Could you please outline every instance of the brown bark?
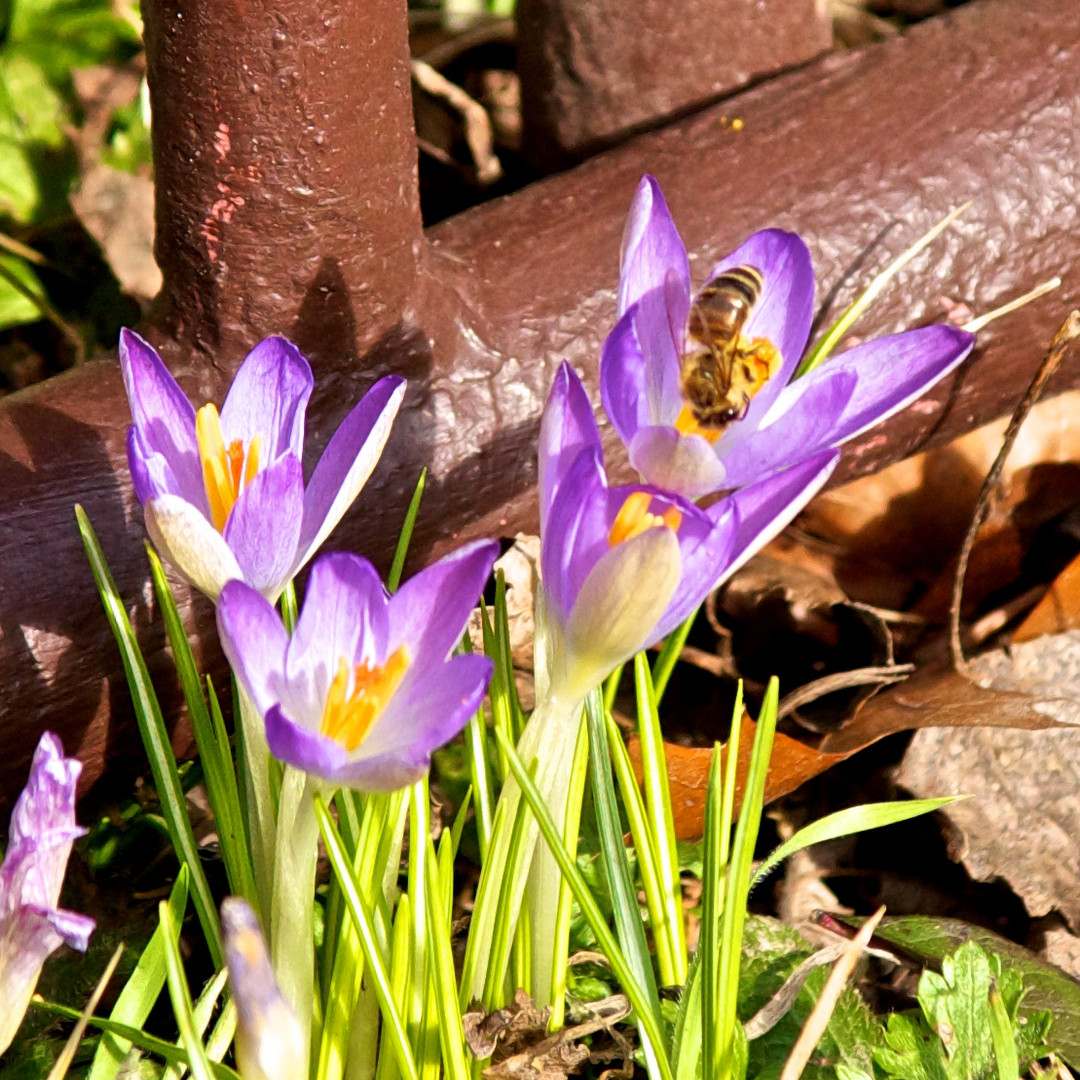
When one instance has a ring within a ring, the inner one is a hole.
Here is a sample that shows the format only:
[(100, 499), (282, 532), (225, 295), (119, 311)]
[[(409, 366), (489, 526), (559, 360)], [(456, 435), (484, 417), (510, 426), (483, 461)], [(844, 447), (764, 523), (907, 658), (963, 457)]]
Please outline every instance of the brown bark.
[[(411, 390), (382, 465), (332, 542), (385, 560), (419, 469), (428, 464), (432, 473), (413, 548), (417, 562), (467, 536), (536, 526), (532, 495), (535, 427), (556, 364), (566, 356), (583, 372), (595, 398), (598, 348), (613, 316), (619, 240), (626, 209), (643, 170), (659, 176), (690, 248), (698, 282), (716, 259), (759, 226), (777, 225), (802, 231), (816, 257), (820, 298), (842, 281), (833, 314), (867, 277), (959, 202), (974, 201), (959, 225), (908, 268), (857, 329), (866, 337), (941, 316), (942, 293), (983, 311), (1058, 272), (1066, 282), (1059, 292), (987, 329), (973, 360), (925, 401), (848, 449), (841, 476), (858, 475), (1003, 412), (1018, 400), (1063, 312), (1080, 303), (1077, 133), (1080, 129), (1080, 23), (1056, 0), (986, 0), (884, 45), (825, 59), (430, 231), (428, 254), (414, 256), (413, 173), (378, 169), (381, 151), (372, 149), (365, 183), (329, 164), (319, 172), (310, 229), (298, 194), (278, 225), (270, 190), (257, 189), (221, 228), (216, 261), (199, 231), (214, 204), (205, 187), (225, 180), (233, 164), (215, 151), (212, 100), (185, 150), (205, 141), (191, 173), (205, 194), (178, 209), (161, 207), (161, 242), (177, 246), (175, 264), (166, 263), (166, 297), (153, 328), (177, 371), (193, 394), (221, 393), (201, 350), (227, 375), (262, 334), (285, 329), (313, 356), (317, 382), (309, 429), (319, 448), (360, 392), (389, 368), (410, 376)], [(0, 405), (0, 667), (6, 754), (0, 766), (0, 791), (16, 792), (40, 729), (52, 726), (87, 763), (87, 779), (98, 777), (106, 757), (137, 757), (118, 663), (78, 544), (71, 505), (85, 504), (152, 655), (153, 667), (168, 670), (146, 606), (141, 514), (132, 505), (122, 450), (128, 410), (112, 360), (91, 364)], [(250, 132), (280, 131), (274, 154), (286, 154), (286, 113), (276, 106), (227, 119), (239, 165), (260, 164)], [(382, 64), (382, 85), (364, 90), (367, 124), (408, 96), (393, 64)], [(369, 35), (343, 15), (340, 64), (364, 66)], [(323, 66), (300, 50), (311, 99), (333, 102), (345, 84), (317, 82)], [(363, 4), (382, 29), (401, 14), (394, 3)], [(290, 170), (318, 159), (313, 151), (265, 174), (287, 188)], [(1080, 384), (1080, 358), (1070, 356), (1054, 387)], [(194, 622), (203, 642), (213, 638), (208, 605), (197, 603)], [(172, 57), (182, 67), (204, 39), (195, 33)], [(236, 56), (225, 83), (244, 83), (243, 58)], [(207, 280), (217, 292), (213, 309), (196, 296)], [(234, 3), (233, 18), (253, 18), (258, 5)], [(319, 281), (327, 255), (341, 271)], [(745, 120), (739, 133), (720, 121), (724, 114)]]

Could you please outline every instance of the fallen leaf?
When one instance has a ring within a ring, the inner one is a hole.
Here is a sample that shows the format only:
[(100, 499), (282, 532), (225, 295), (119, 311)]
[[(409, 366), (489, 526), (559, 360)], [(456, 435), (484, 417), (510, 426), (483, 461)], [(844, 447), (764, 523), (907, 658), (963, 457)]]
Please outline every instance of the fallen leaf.
[(924, 730), (915, 735), (900, 768), (896, 782), (920, 797), (964, 792), (973, 798), (942, 809), (962, 838), (961, 861), (976, 880), (1004, 877), (1034, 917), (1058, 909), (1074, 929), (1080, 926), (1080, 852), (1075, 841), (1080, 832), (1080, 682), (1080, 631), (1070, 631), (976, 658), (972, 666), (992, 688), (1009, 687), (1027, 696), (1032, 711), (1051, 721), (1058, 730), (1037, 731), (994, 728)]
[(1080, 555), (1057, 576), (1046, 594), (1030, 612), (1014, 633), (1012, 639), (1014, 643), (1029, 641), (1041, 636), (1080, 628)]
[(84, 173), (78, 188), (70, 195), (70, 201), (82, 225), (101, 247), (104, 256), (123, 290), (138, 299), (151, 300), (161, 288), (162, 276), (154, 257), (154, 188), (151, 180), (96, 163)]

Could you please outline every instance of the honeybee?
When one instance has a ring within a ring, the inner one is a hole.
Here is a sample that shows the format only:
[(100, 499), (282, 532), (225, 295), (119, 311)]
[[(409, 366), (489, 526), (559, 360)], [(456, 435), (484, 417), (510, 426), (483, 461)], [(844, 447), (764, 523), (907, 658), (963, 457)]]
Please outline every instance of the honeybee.
[(763, 281), (761, 273), (754, 267), (743, 265), (722, 272), (706, 284), (691, 305), (687, 328), (687, 347), (680, 359), (680, 382), (682, 394), (693, 419), (706, 437), (715, 438), (732, 422), (745, 416), (752, 398), (778, 370), (781, 358), (778, 350), (765, 339), (746, 340), (741, 334), (754, 305), (760, 297)]

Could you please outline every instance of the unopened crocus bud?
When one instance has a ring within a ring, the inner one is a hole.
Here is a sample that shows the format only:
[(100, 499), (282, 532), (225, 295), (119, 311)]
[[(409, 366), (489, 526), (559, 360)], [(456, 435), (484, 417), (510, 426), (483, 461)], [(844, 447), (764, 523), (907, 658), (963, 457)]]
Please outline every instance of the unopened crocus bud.
[(257, 917), (248, 903), (241, 898), (229, 897), (222, 904), (221, 913), (226, 961), (238, 1018), (235, 1046), (237, 1064), (243, 1080), (301, 1080), (308, 1072), (303, 1033), (293, 1010), (283, 997), (275, 979)]

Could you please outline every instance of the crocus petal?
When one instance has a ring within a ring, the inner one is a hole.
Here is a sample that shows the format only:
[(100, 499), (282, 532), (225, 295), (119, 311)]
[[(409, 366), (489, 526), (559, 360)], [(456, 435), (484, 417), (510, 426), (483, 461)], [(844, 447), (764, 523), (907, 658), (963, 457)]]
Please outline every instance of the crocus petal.
[(161, 556), (199, 590), (215, 601), (225, 582), (244, 576), (229, 546), (200, 510), (182, 498), (172, 495), (163, 495), (151, 501), (144, 509), (147, 530), (152, 542)]
[(280, 698), (281, 674), (284, 670), (289, 637), (279, 615), (264, 596), (242, 581), (232, 580), (222, 588), (217, 607), (217, 620), (222, 647), (236, 676), (260, 712), (265, 714)]
[(261, 470), (241, 493), (226, 522), (223, 538), (240, 568), (245, 581), (272, 599), (276, 599), (291, 575), (303, 517), (304, 490), (302, 469), (299, 459), (289, 451), (266, 469)]
[(565, 632), (566, 644), (564, 661), (571, 666), (565, 671), (551, 673), (553, 693), (586, 693), (614, 668), (645, 646), (676, 590), (682, 572), (678, 538), (670, 528), (648, 528), (641, 534), (613, 547), (593, 565), (575, 600)]
[(813, 317), (814, 279), (811, 257), (806, 244), (797, 234), (778, 229), (765, 229), (754, 234), (714, 268), (711, 277), (737, 266), (746, 265), (755, 267), (763, 276), (762, 292), (752, 310), (744, 331), (747, 338), (766, 337), (781, 351), (782, 364), (779, 372), (755, 397), (750, 409), (757, 415), (763, 415), (774, 396), (792, 377), (800, 362), (808, 340)]
[(797, 380), (790, 389), (795, 391), (803, 381), (824, 377), (829, 370), (849, 372), (856, 377), (854, 393), (836, 424), (831, 445), (838, 445), (904, 408), (962, 362), (974, 347), (974, 335), (954, 327), (938, 324), (871, 341), (829, 359), (803, 379)]
[(406, 643), (412, 654), (410, 663), (414, 670), (433, 668), (443, 662), (460, 640), (472, 610), (490, 575), (492, 566), (499, 553), (498, 541), (479, 541), (460, 548), (407, 580), (391, 598), (389, 604), (389, 652)]
[(727, 475), (726, 462), (718, 457), (712, 445), (700, 435), (683, 436), (673, 427), (644, 427), (637, 431), (628, 445), (630, 462), (648, 483), (692, 499), (719, 490), (726, 485)]
[(550, 510), (566, 474), (582, 450), (588, 448), (600, 455), (600, 436), (589, 398), (580, 379), (568, 362), (563, 361), (559, 367), (543, 413), (538, 448), (538, 483), (541, 529), (543, 533)]
[(601, 355), (600, 382), (602, 404), (622, 442), (629, 444), (638, 430), (650, 423), (650, 405), (647, 396), (646, 362), (637, 339), (634, 327), (637, 311), (636, 306), (622, 315), (603, 343)]
[(370, 476), (381, 455), (405, 392), (405, 381), (397, 376), (386, 376), (372, 387), (346, 417), (329, 442), (308, 483), (304, 501), (304, 516), (294, 573), (302, 567), (333, 530), (351, 505)]
[(263, 340), (251, 351), (237, 371), (221, 411), (221, 426), (225, 444), (240, 438), (245, 448), (258, 437), (260, 460), (268, 465), (289, 451), (302, 460), (305, 413), (313, 385), (313, 378), (310, 367), (295, 345), (283, 337), (273, 336)]
[(690, 279), (687, 251), (676, 228), (659, 184), (651, 175), (645, 175), (638, 186), (624, 230), (621, 253), (618, 310), (619, 316), (651, 290), (663, 291), (669, 272), (673, 272), (685, 295), (689, 293)]
[(840, 451), (832, 450), (814, 456), (769, 479), (742, 489), (705, 511), (714, 518), (729, 511), (725, 504), (729, 502), (736, 515), (736, 531), (728, 562), (716, 584), (730, 576), (751, 557), (785, 528), (827, 481), (840, 458)]
[(343, 767), (334, 771), (326, 779), (371, 791), (391, 791), (416, 781), (429, 766), (432, 752), (452, 739), (460, 732), (479, 706), (493, 670), (490, 658), (477, 655), (457, 656), (441, 667), (434, 678), (419, 675), (396, 694), (364, 743)]
[(353, 665), (366, 661), (372, 665), (382, 663), (387, 658), (389, 634), (388, 595), (374, 567), (365, 559), (355, 554), (338, 552), (325, 555), (313, 565), (305, 591), (305, 600), (288, 649), (285, 665), (285, 682), (289, 693), (283, 697), (286, 714), (312, 728), (320, 724), (327, 695), (342, 658)]
[[(124, 383), (134, 423), (140, 434), (140, 452), (145, 457), (159, 453), (168, 464), (168, 471), (158, 470), (163, 479), (171, 478), (173, 485), (167, 493), (181, 496), (201, 507), (204, 498), (202, 472), (195, 436), (195, 410), (154, 349), (133, 331), (123, 329), (120, 336), (119, 356)], [(145, 489), (136, 492), (142, 502), (150, 496)]]
[(280, 705), (273, 705), (264, 715), (265, 729), (268, 747), (274, 757), (307, 773), (326, 779), (331, 779), (347, 764), (348, 756), (343, 745), (288, 717)]
[(609, 547), (608, 538), (610, 527), (607, 510), (606, 484), (598, 449), (587, 447), (580, 451), (563, 478), (542, 533), (541, 552), (541, 576), (544, 580), (548, 607), (554, 616), (565, 622), (589, 570)]
[(800, 380), (788, 387), (776, 401), (765, 423), (747, 438), (729, 449), (723, 459), (726, 471), (725, 486), (735, 488), (764, 479), (835, 444), (838, 424), (856, 389), (857, 376), (849, 370), (837, 369), (803, 387), (799, 387)]
[(682, 570), (678, 585), (663, 615), (658, 622), (646, 644), (651, 645), (664, 637), (688, 618), (727, 574), (736, 540), (738, 520), (733, 508), (729, 507), (726, 513), (709, 514), (693, 508), (711, 527), (697, 542), (689, 543), (684, 540), (689, 514), (684, 515), (684, 523), (680, 530)]
[(257, 917), (245, 900), (229, 896), (222, 902), (221, 913), (225, 956), (233, 998), (237, 1011), (236, 1057), (243, 1080), (293, 1080), (307, 1072), (305, 1037), (295, 1014), (283, 996), (275, 979)]

